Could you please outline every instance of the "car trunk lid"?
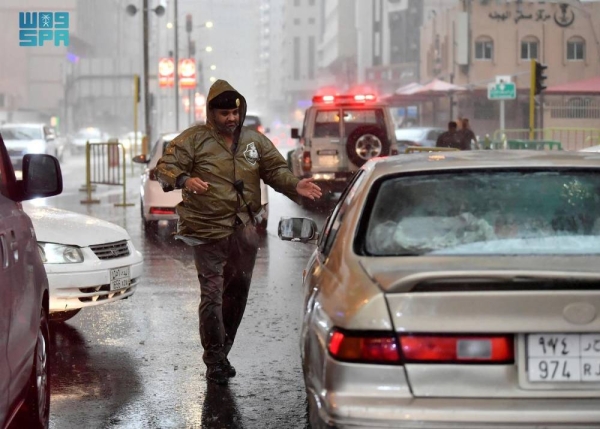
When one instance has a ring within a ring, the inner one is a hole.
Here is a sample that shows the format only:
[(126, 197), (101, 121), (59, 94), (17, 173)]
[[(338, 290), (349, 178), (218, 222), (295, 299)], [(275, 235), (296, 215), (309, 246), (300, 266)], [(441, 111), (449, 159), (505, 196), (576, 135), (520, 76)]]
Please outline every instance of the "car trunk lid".
[[(362, 262), (366, 271), (384, 290), (391, 319), (406, 361), (405, 368), (414, 395), (421, 397), (600, 397), (600, 319), (596, 316), (600, 305), (600, 273), (594, 272), (590, 257), (545, 258), (444, 258), (444, 264), (437, 258), (396, 258), (396, 265), (382, 259)], [(512, 359), (491, 360), (500, 343), (495, 342), (498, 338), (508, 340), (512, 349)], [(484, 354), (482, 359), (466, 359), (457, 356), (470, 348)], [(443, 353), (455, 351), (454, 356)]]

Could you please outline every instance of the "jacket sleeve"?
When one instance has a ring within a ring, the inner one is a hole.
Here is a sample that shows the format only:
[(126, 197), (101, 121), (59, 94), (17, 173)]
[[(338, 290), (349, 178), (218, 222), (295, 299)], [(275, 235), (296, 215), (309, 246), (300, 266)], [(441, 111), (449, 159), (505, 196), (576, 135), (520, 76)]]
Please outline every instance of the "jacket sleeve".
[(178, 178), (183, 175), (190, 176), (193, 166), (194, 154), (194, 136), (187, 134), (181, 134), (170, 142), (163, 155), (159, 160), (156, 167), (155, 173), (163, 191), (168, 192), (178, 188)]
[(262, 145), (263, 151), (260, 160), (260, 175), (262, 180), (278, 192), (282, 193), (294, 201), (298, 203), (299, 196), (296, 190), (296, 186), (300, 180), (294, 176), (288, 167), (287, 162), (270, 140), (266, 137), (262, 136)]

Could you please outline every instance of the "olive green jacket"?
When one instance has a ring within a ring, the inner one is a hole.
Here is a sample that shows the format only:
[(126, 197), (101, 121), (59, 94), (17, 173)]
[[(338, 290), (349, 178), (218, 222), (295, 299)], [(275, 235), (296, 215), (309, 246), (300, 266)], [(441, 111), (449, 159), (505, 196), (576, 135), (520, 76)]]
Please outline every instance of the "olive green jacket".
[[(245, 99), (240, 96), (240, 124), (234, 135), (234, 145), (238, 142), (235, 153), (230, 150), (214, 124), (210, 108), (207, 113), (207, 124), (194, 126), (184, 131), (171, 142), (166, 149), (155, 170), (158, 179), (165, 192), (176, 189), (179, 176), (199, 177), (210, 185), (208, 191), (202, 194), (194, 194), (182, 188), (182, 202), (178, 204), (177, 211), (179, 215), (178, 230), (179, 235), (203, 239), (217, 239), (226, 237), (234, 232), (236, 217), (246, 223), (250, 220), (247, 210), (233, 185), (235, 181), (241, 179), (244, 183), (244, 198), (255, 215), (261, 208), (261, 198), (260, 179), (277, 191), (284, 194), (293, 200), (298, 198), (296, 187), (299, 181), (289, 170), (286, 161), (273, 144), (266, 136), (243, 126), (247, 108)], [(225, 81), (219, 80), (212, 85), (207, 98), (207, 104), (215, 97), (225, 91), (236, 91)]]

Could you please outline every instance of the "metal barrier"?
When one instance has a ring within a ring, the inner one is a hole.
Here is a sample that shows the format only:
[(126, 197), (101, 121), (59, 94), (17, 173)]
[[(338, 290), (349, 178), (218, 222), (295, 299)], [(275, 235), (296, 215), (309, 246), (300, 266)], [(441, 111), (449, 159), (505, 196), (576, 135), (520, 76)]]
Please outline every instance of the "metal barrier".
[(133, 206), (134, 204), (126, 203), (126, 166), (125, 149), (123, 144), (117, 142), (99, 143), (94, 143), (86, 142), (86, 181), (84, 187), (87, 193), (87, 200), (81, 200), (81, 204), (90, 204), (99, 203), (98, 199), (92, 199), (92, 184), (114, 185), (123, 187), (123, 196), (122, 203), (115, 203), (114, 206)]
[(592, 146), (595, 141), (600, 141), (600, 128), (554, 127), (549, 128), (533, 129), (534, 140), (530, 140), (530, 129), (516, 129), (496, 130), (493, 135), (492, 140), (495, 143), (507, 141), (549, 141), (560, 142), (564, 150), (580, 150)]
[(410, 153), (427, 152), (443, 152), (458, 151), (460, 150), (455, 148), (437, 147), (422, 147), (410, 146), (405, 149), (406, 154)]

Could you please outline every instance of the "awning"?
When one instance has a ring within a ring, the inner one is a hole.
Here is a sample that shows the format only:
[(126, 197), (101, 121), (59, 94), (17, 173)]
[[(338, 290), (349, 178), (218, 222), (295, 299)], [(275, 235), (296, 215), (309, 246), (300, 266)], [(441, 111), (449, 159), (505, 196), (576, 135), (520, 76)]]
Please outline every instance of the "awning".
[(561, 95), (559, 94), (570, 95), (600, 95), (600, 75), (592, 78), (579, 81), (571, 82), (553, 86), (550, 87), (545, 90), (545, 94), (554, 94)]

